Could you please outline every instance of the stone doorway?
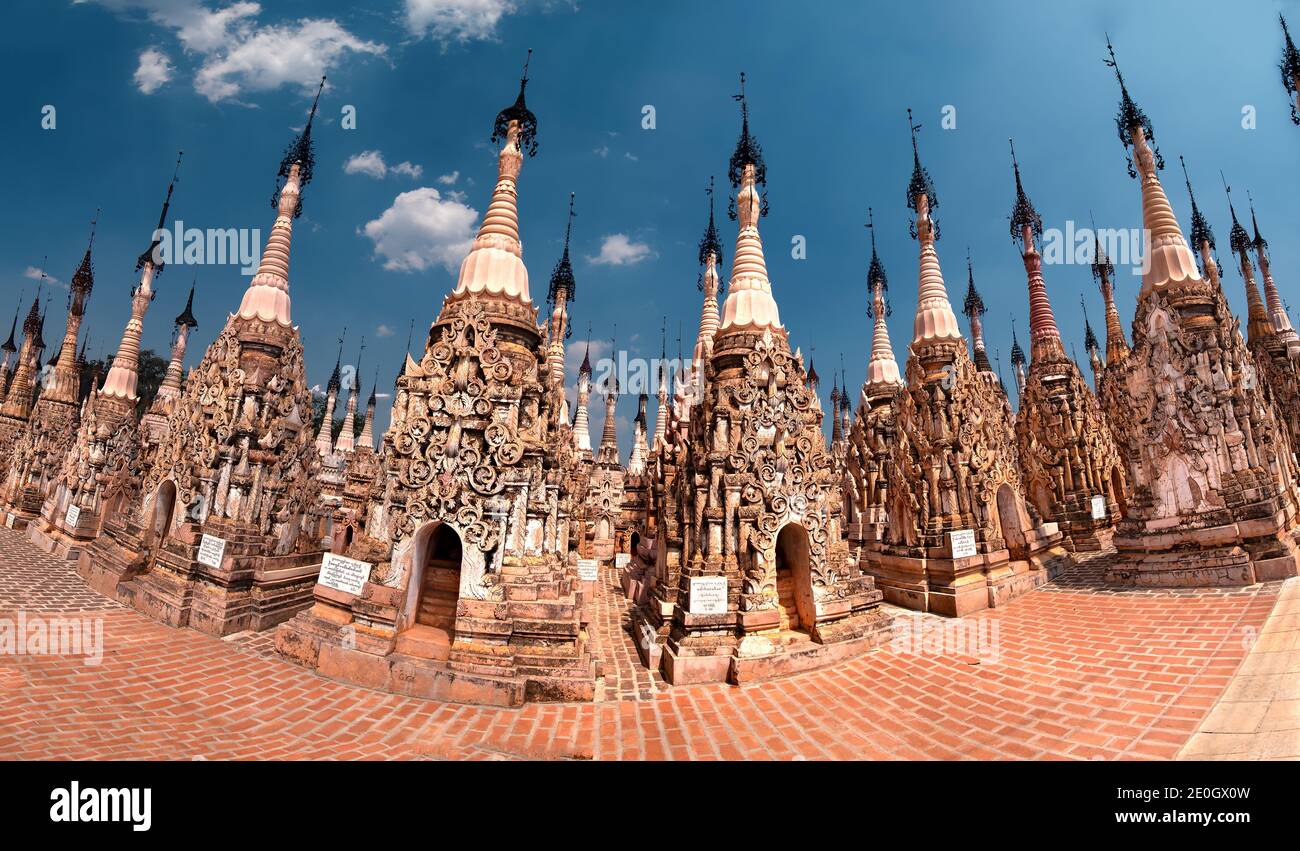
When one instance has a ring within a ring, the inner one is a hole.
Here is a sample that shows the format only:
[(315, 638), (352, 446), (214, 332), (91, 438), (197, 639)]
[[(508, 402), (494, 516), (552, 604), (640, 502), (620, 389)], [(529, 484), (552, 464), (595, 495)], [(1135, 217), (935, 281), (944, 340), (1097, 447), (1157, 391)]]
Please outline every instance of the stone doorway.
[(149, 545), (158, 547), (169, 535), (174, 517), (177, 490), (175, 484), (169, 480), (165, 480), (160, 485), (155, 496), (149, 531)]
[(815, 623), (815, 609), (812, 597), (809, 542), (806, 529), (801, 524), (791, 523), (783, 527), (777, 537), (775, 554), (776, 586), (780, 619), (780, 629), (784, 632), (809, 634)]
[(1128, 507), (1125, 495), (1123, 478), (1122, 478), (1119, 466), (1112, 467), (1111, 478), (1111, 484), (1112, 496), (1119, 509), (1121, 517), (1126, 516), (1128, 512)]
[(415, 616), (415, 623), (444, 631), (450, 640), (454, 638), (456, 610), (459, 595), (462, 549), (460, 537), (453, 529), (445, 524), (440, 524), (433, 531), (428, 542), (422, 571), (420, 596)]

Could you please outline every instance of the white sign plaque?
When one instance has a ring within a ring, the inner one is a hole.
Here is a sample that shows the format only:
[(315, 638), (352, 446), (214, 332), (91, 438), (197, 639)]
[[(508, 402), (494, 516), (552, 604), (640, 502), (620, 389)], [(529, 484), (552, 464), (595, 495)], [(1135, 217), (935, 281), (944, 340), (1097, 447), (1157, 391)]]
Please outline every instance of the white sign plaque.
[(627, 553), (617, 553), (615, 556), (615, 566), (620, 569), (625, 567), (630, 563), (631, 555)]
[(220, 569), (227, 541), (224, 539), (204, 533), (202, 537), (198, 551), (197, 559), (200, 564)]
[(64, 519), (66, 527), (75, 527), (78, 523), (81, 511), (80, 507), (74, 504), (70, 504), (67, 508)]
[(598, 579), (598, 561), (595, 559), (579, 559), (577, 563), (579, 578), (584, 581), (594, 581)]
[(328, 552), (323, 559), (318, 580), (319, 584), (353, 595), (360, 595), (372, 569), (372, 564)]
[(1092, 519), (1099, 520), (1105, 519), (1107, 515), (1105, 496), (1097, 495), (1092, 497), (1091, 504), (1091, 515)]
[(972, 529), (949, 531), (950, 546), (953, 558), (962, 558), (975, 556), (977, 552), (975, 535)]
[(705, 577), (693, 577), (690, 581), (690, 614), (725, 614), (727, 610), (727, 581), (725, 577), (719, 576), (709, 576)]

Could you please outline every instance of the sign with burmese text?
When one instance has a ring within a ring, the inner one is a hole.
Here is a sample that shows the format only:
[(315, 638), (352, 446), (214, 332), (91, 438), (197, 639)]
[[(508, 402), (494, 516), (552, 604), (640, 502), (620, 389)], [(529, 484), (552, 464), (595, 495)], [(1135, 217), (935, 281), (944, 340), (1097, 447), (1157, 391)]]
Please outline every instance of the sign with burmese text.
[(201, 564), (220, 569), (227, 541), (224, 539), (204, 533), (202, 536), (197, 555), (197, 561)]
[(579, 579), (583, 581), (594, 581), (598, 579), (598, 561), (595, 559), (579, 559), (577, 563)]
[(81, 511), (80, 507), (74, 504), (70, 504), (65, 513), (65, 526), (71, 528), (76, 526), (79, 520)]
[(1104, 496), (1098, 495), (1091, 498), (1091, 517), (1095, 520), (1101, 520), (1106, 518), (1106, 501)]
[(629, 553), (617, 553), (615, 556), (615, 566), (620, 569), (628, 566), (630, 562), (631, 556)]
[(360, 595), (372, 569), (372, 564), (331, 553), (326, 553), (322, 562), (318, 583), (342, 592), (354, 595)]
[(693, 577), (690, 581), (690, 614), (725, 614), (727, 610), (727, 578), (722, 576), (709, 576), (707, 577)]
[(975, 556), (977, 551), (974, 531), (969, 529), (951, 531), (949, 535), (952, 558), (962, 558)]

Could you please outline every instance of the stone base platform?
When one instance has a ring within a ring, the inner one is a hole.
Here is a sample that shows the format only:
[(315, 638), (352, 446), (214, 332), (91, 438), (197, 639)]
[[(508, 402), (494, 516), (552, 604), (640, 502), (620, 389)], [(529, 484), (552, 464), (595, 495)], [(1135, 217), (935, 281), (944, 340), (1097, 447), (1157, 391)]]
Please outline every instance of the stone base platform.
[(862, 554), (863, 569), (871, 573), (886, 602), (906, 608), (953, 617), (958, 617), (1003, 605), (1049, 582), (1073, 563), (1054, 524), (1048, 524), (1030, 536), (1026, 554), (1015, 559), (1007, 548), (954, 559), (947, 547), (935, 548), (923, 555), (892, 554), (883, 548), (864, 547)]
[(94, 590), (171, 627), (187, 627), (215, 636), (268, 629), (282, 623), (310, 605), (323, 554), (319, 552), (271, 556), (259, 554), (269, 547), (263, 536), (242, 533), (232, 528), (211, 529), (227, 539), (227, 546), (219, 568), (198, 562), (200, 527), (188, 524), (171, 536), (154, 552), (146, 552), (139, 529), (110, 524), (102, 535), (79, 553), (77, 571)]
[(1240, 522), (1201, 526), (1180, 523), (1176, 520), (1150, 521), (1144, 524), (1122, 523), (1112, 538), (1117, 554), (1105, 574), (1107, 582), (1138, 587), (1239, 587), (1300, 576), (1300, 549), (1297, 545), (1297, 530), (1287, 527), (1290, 515), (1281, 511), (1278, 515)]

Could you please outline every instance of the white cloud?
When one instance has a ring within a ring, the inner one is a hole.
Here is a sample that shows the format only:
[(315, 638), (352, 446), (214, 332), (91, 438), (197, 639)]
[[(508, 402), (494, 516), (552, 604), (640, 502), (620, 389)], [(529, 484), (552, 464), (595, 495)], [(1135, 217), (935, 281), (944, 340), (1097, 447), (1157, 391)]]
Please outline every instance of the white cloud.
[(398, 195), (391, 206), (377, 218), (365, 224), (363, 232), (374, 244), (374, 256), (384, 259), (384, 269), (396, 271), (422, 271), (434, 265), (441, 265), (450, 272), (455, 272), (471, 245), (478, 215), (476, 210), (455, 200), (443, 199), (436, 188), (422, 187)]
[(381, 339), (394, 336), (394, 330), (389, 326), (385, 324), (380, 324), (376, 330), (376, 336)]
[(152, 94), (163, 85), (172, 79), (174, 67), (167, 54), (154, 47), (150, 47), (139, 53), (139, 63), (134, 75), (133, 80), (139, 91), (144, 94)]
[(343, 165), (344, 171), (349, 174), (362, 174), (377, 179), (381, 179), (390, 174), (404, 175), (417, 180), (423, 173), (423, 167), (406, 161), (388, 167), (380, 150), (363, 151), (348, 158)]
[[(249, 91), (269, 91), (285, 85), (298, 86), (305, 92), (314, 92), (321, 76), (341, 63), (348, 54), (386, 56), (386, 45), (358, 38), (330, 18), (304, 18), (279, 24), (261, 24), (257, 21), (263, 10), (259, 3), (241, 0), (214, 11), (197, 0), (95, 0), (115, 12), (144, 11), (152, 23), (174, 31), (185, 52), (199, 61), (193, 84), (196, 91), (212, 102), (232, 100)], [(136, 73), (136, 84), (145, 90), (141, 78), (143, 66)]]
[(413, 179), (418, 179), (423, 175), (423, 170), (422, 166), (413, 164), (407, 161), (399, 163), (391, 168), (392, 173), (406, 175)]
[(602, 158), (607, 158), (609, 153), (609, 145), (604, 145), (600, 147), (593, 149), (593, 153)]
[(458, 170), (454, 170), (453, 172), (439, 176), (437, 182), (444, 185), (455, 185), (459, 178), (460, 174)]
[[(42, 277), (42, 270), (32, 266), (27, 266), (23, 274), (27, 278), (40, 281)], [(46, 285), (66, 288), (66, 284), (60, 280), (46, 273), (44, 278)]]
[(349, 174), (363, 174), (376, 179), (381, 179), (387, 174), (387, 168), (380, 151), (373, 151), (364, 151), (348, 158), (343, 165), (343, 170)]
[(515, 11), (517, 5), (511, 0), (405, 0), (405, 23), (409, 32), (418, 37), (428, 36), (439, 41), (464, 43), (477, 40), (490, 40), (496, 37), (496, 29), (502, 17)]
[(617, 233), (604, 236), (602, 243), (600, 255), (586, 258), (594, 265), (609, 265), (616, 266), (633, 265), (651, 257), (653, 253), (650, 247), (644, 243), (631, 241), (627, 235), (622, 233)]
[(639, 158), (635, 155), (629, 152), (625, 152), (624, 157), (631, 161), (638, 161)]

